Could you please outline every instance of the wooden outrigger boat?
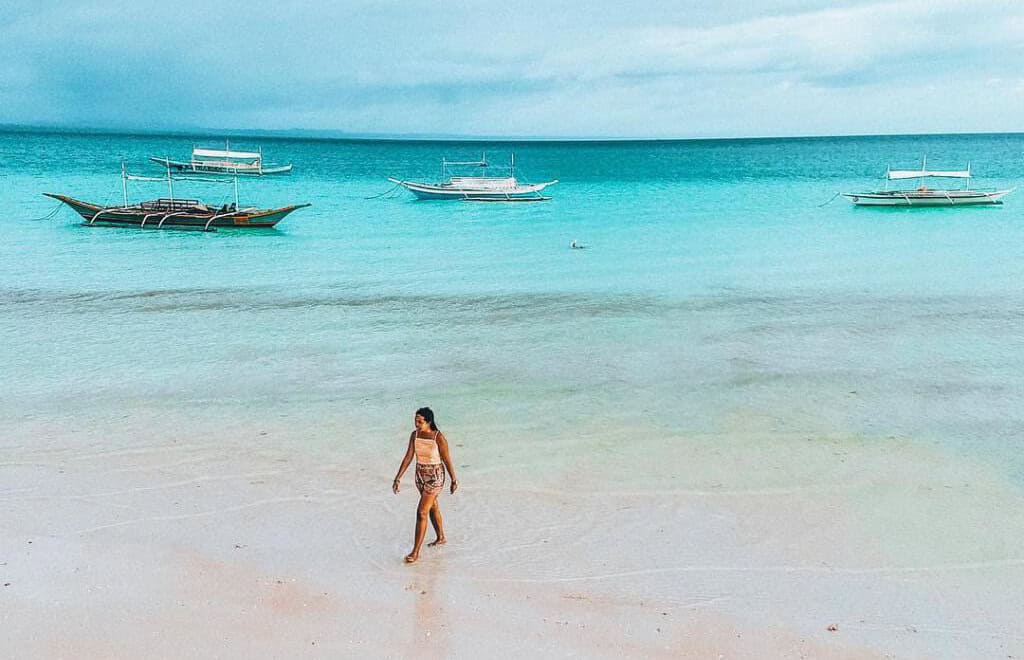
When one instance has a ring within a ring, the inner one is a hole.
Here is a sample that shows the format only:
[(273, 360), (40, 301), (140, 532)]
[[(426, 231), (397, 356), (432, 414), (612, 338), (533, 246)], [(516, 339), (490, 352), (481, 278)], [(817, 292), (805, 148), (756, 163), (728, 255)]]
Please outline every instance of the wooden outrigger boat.
[[(1003, 198), (1015, 189), (995, 190), (970, 190), (971, 168), (961, 171), (936, 171), (927, 169), (925, 159), (920, 170), (887, 170), (885, 178), (886, 184), (885, 189), (880, 191), (848, 193), (840, 193), (856, 205), (867, 206), (945, 207), (971, 205), (1001, 204)], [(931, 178), (960, 179), (964, 180), (964, 187), (960, 189), (934, 189), (927, 186), (924, 181)], [(918, 185), (913, 189), (888, 190), (888, 181), (918, 179)]]
[(224, 150), (198, 147), (193, 147), (191, 161), (179, 161), (164, 157), (151, 156), (150, 160), (178, 174), (214, 174), (258, 176), (288, 173), (292, 170), (292, 164), (280, 165), (268, 165), (263, 162), (262, 148), (255, 152), (237, 151), (230, 150), (230, 146), (226, 141)]
[[(157, 229), (170, 228), (214, 231), (218, 228), (236, 227), (243, 228), (272, 228), (295, 210), (306, 207), (311, 204), (301, 204), (272, 209), (261, 209), (254, 207), (239, 208), (237, 193), (237, 178), (235, 182), (235, 202), (221, 206), (209, 205), (195, 199), (174, 198), (173, 179), (169, 172), (166, 179), (129, 175), (122, 164), (123, 205), (108, 207), (76, 199), (65, 195), (50, 193), (43, 194), (60, 201), (70, 207), (84, 219), (83, 225), (92, 226), (131, 226)], [(157, 181), (167, 181), (169, 197), (132, 204), (128, 203), (127, 184), (128, 180)], [(215, 182), (224, 183), (223, 179)]]
[(513, 153), (509, 168), (509, 176), (503, 177), (471, 176), (449, 176), (449, 167), (477, 167), (486, 169), (489, 165), (485, 156), (478, 161), (449, 161), (442, 158), (442, 179), (447, 179), (440, 183), (425, 183), (402, 180), (391, 177), (388, 180), (407, 189), (420, 200), (454, 200), (484, 202), (517, 202), (546, 201), (552, 199), (540, 193), (543, 189), (558, 182), (557, 180), (536, 184), (521, 183), (515, 177), (515, 158)]
[(136, 226), (142, 228), (189, 228), (209, 231), (214, 228), (235, 227), (266, 228), (273, 227), (292, 212), (310, 204), (293, 205), (276, 209), (238, 208), (234, 203), (220, 207), (211, 207), (197, 200), (162, 198), (130, 205), (114, 207), (105, 207), (58, 194), (43, 193), (47, 196), (65, 203), (83, 218), (86, 225), (118, 226)]

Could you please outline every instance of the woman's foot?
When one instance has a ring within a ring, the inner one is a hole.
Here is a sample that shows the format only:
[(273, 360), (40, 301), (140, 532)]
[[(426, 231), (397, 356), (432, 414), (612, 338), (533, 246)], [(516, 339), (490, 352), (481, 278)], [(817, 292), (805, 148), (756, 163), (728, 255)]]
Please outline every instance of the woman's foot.
[(442, 536), (437, 538), (434, 541), (429, 543), (428, 546), (437, 546), (446, 544), (446, 538)]
[(407, 563), (414, 563), (419, 559), (418, 554), (411, 553), (405, 557), (404, 560)]

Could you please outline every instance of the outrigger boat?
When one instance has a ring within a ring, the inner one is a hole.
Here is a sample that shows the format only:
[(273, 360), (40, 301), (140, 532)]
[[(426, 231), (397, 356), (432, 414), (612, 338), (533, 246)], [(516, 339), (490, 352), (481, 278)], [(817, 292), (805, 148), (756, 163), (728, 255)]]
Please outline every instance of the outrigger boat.
[(262, 148), (255, 152), (230, 150), (230, 146), (226, 141), (224, 150), (198, 147), (193, 147), (191, 160), (186, 162), (163, 157), (151, 156), (150, 160), (181, 174), (217, 174), (259, 176), (288, 173), (292, 170), (292, 164), (280, 165), (265, 165), (263, 161)]
[[(559, 182), (555, 180), (536, 184), (520, 183), (515, 176), (515, 158), (512, 154), (509, 169), (509, 175), (504, 177), (486, 177), (486, 170), (489, 166), (485, 153), (479, 161), (450, 161), (442, 159), (442, 183), (427, 183), (408, 181), (389, 177), (388, 180), (407, 189), (420, 200), (456, 200), (482, 202), (517, 202), (546, 201), (552, 198), (541, 194), (542, 189)], [(453, 167), (459, 168), (476, 167), (484, 169), (484, 176), (451, 176), (448, 170)]]
[[(1002, 198), (1015, 189), (995, 190), (970, 190), (970, 180), (972, 176), (969, 164), (967, 169), (962, 171), (946, 171), (928, 170), (924, 159), (920, 170), (887, 170), (885, 179), (886, 183), (884, 191), (840, 193), (853, 203), (862, 206), (954, 206), (992, 204), (1002, 204)], [(962, 189), (932, 189), (926, 185), (925, 180), (932, 178), (961, 179), (965, 182)], [(888, 181), (918, 179), (918, 185), (913, 189), (888, 190)]]
[[(272, 228), (295, 210), (306, 207), (311, 204), (293, 205), (275, 209), (261, 209), (254, 207), (239, 207), (237, 192), (237, 177), (235, 181), (235, 202), (221, 206), (209, 205), (198, 200), (174, 197), (173, 182), (174, 178), (169, 171), (166, 179), (129, 175), (122, 164), (123, 205), (108, 207), (53, 193), (43, 193), (69, 206), (84, 219), (83, 225), (94, 226), (133, 226), (156, 229), (171, 228), (210, 231), (227, 227)], [(169, 197), (132, 204), (128, 202), (127, 184), (129, 180), (167, 182)], [(224, 184), (224, 179), (206, 180)]]

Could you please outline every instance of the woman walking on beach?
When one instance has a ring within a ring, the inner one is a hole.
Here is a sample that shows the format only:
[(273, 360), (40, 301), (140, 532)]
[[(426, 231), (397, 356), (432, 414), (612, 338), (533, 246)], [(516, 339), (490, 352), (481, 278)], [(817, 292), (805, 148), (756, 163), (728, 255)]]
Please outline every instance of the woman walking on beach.
[(437, 499), (444, 486), (446, 468), (451, 478), (450, 492), (454, 495), (459, 485), (451, 462), (447, 440), (435, 424), (433, 411), (428, 407), (417, 409), (414, 418), (415, 429), (410, 436), (407, 450), (392, 485), (393, 493), (398, 494), (402, 477), (415, 455), (416, 460), (415, 481), (420, 494), (417, 512), (413, 550), (404, 558), (407, 563), (417, 562), (426, 531), (428, 516), (437, 537), (429, 545), (434, 546), (446, 544), (442, 518)]

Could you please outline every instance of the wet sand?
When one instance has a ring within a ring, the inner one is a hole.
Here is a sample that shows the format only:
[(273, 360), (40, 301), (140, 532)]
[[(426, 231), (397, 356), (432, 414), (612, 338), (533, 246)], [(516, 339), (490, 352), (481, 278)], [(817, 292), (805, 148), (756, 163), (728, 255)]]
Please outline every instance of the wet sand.
[[(450, 542), (444, 548), (425, 548), (417, 565), (402, 564), (410, 545), (415, 499), (411, 472), (397, 497), (388, 488), (401, 453), (401, 435), (352, 428), (348, 437), (324, 421), (310, 429), (289, 422), (233, 423), (226, 432), (211, 418), (129, 416), (98, 434), (89, 424), (20, 421), (3, 425), (0, 497), (1, 656), (22, 658), (477, 657), (481, 656), (726, 658), (1017, 657), (1024, 655), (1024, 550), (1022, 492), (988, 467), (928, 443), (908, 439), (768, 433), (749, 427), (727, 436), (645, 437), (644, 442), (606, 446), (603, 454), (562, 450), (549, 438), (542, 470), (513, 451), (501, 457), (470, 439), (484, 431), (468, 426), (446, 428), (460, 472), (461, 492), (441, 497)], [(332, 435), (333, 441), (313, 446), (303, 440), (311, 433)]]

